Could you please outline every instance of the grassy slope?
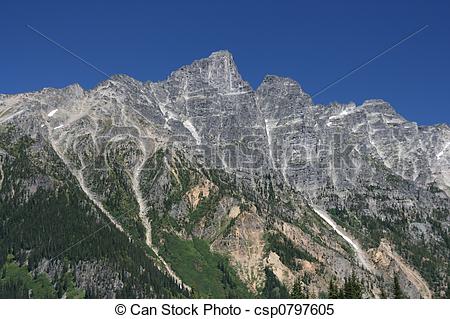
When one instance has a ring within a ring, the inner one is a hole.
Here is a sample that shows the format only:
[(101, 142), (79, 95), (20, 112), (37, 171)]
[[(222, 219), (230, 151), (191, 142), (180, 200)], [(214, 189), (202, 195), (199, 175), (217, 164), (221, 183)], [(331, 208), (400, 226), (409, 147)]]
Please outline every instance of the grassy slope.
[(179, 274), (184, 281), (193, 288), (196, 297), (220, 298), (236, 298), (251, 297), (251, 295), (243, 284), (229, 266), (226, 258), (210, 251), (208, 243), (206, 241), (194, 238), (192, 241), (188, 240), (183, 240), (171, 234), (166, 234), (164, 237), (165, 243), (161, 252), (166, 260), (170, 263), (176, 273)]

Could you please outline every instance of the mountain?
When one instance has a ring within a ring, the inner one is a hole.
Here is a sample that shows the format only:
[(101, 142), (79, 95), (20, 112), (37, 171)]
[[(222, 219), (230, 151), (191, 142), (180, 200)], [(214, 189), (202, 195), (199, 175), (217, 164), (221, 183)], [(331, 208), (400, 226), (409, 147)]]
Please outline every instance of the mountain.
[[(446, 125), (420, 126), (403, 118), (384, 100), (367, 100), (362, 105), (348, 104), (315, 105), (309, 95), (292, 79), (268, 75), (255, 91), (242, 79), (229, 51), (220, 51), (173, 72), (165, 81), (143, 83), (124, 75), (113, 76), (89, 91), (77, 85), (14, 95), (0, 95), (0, 262), (3, 266), (0, 281), (0, 295), (20, 297), (54, 296), (59, 297), (82, 296), (94, 298), (183, 297), (285, 297), (299, 287), (310, 297), (332, 296), (331, 288), (356, 282), (365, 298), (393, 297), (392, 288), (399, 285), (406, 296), (413, 298), (449, 297), (450, 126)], [(37, 279), (46, 290), (35, 288)]]

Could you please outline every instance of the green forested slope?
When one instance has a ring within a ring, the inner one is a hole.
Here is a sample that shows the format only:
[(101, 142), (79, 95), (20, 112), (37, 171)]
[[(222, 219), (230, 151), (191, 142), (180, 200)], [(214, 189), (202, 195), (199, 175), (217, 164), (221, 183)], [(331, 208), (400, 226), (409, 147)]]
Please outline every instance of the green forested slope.
[[(46, 279), (51, 281), (52, 293), (47, 293), (45, 297), (57, 297), (56, 293), (58, 282), (57, 277), (68, 276), (68, 268), (76, 283), (77, 277), (88, 276), (83, 282), (93, 281), (91, 285), (87, 285), (85, 296), (91, 298), (111, 296), (120, 297), (175, 297), (188, 296), (187, 292), (180, 289), (174, 281), (158, 269), (143, 248), (129, 240), (127, 236), (109, 223), (110, 222), (86, 196), (80, 188), (74, 177), (70, 174), (50, 147), (43, 142), (36, 142), (26, 137), (16, 139), (11, 129), (0, 131), (0, 146), (7, 154), (2, 167), (4, 178), (0, 192), (0, 264), (6, 271), (1, 283), (3, 297), (25, 297), (24, 288), (30, 286), (30, 278), (24, 273), (35, 270), (39, 265), (46, 264), (46, 269), (58, 273), (54, 278)], [(8, 263), (7, 258), (8, 254), (13, 254), (16, 259), (15, 263)], [(32, 148), (39, 148), (39, 158), (35, 153)], [(111, 287), (111, 277), (116, 281), (116, 285)], [(102, 273), (109, 273), (110, 277), (102, 277)], [(95, 286), (104, 286), (104, 289), (96, 289)], [(10, 274), (16, 274), (10, 279)]]

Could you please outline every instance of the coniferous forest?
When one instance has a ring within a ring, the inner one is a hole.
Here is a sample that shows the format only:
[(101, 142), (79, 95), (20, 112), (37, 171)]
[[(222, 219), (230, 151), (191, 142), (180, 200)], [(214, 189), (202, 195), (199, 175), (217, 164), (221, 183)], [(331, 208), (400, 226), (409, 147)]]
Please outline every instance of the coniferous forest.
[[(4, 160), (3, 169), (4, 178), (0, 192), (0, 297), (5, 298), (29, 298), (42, 297), (46, 298), (69, 297), (85, 297), (89, 298), (110, 297), (138, 298), (141, 297), (156, 298), (189, 297), (189, 292), (181, 289), (175, 281), (156, 266), (146, 251), (116, 228), (84, 194), (73, 177), (64, 167), (57, 156), (49, 149), (47, 154), (49, 161), (37, 166), (28, 149), (32, 143), (28, 138), (12, 141), (11, 131), (3, 131), (0, 140), (0, 147), (8, 151), (9, 157)], [(89, 278), (76, 278), (80, 270), (89, 274)], [(82, 283), (88, 288), (83, 291), (74, 289)], [(53, 173), (50, 178), (44, 176), (44, 171)], [(39, 185), (32, 189), (28, 188), (30, 184)], [(51, 278), (43, 272), (52, 274)]]

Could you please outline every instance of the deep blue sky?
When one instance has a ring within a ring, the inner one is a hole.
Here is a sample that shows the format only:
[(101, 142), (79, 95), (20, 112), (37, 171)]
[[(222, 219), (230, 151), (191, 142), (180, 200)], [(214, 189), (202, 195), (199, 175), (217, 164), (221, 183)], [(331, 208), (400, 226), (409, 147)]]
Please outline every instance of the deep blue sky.
[(140, 80), (156, 81), (166, 78), (171, 71), (196, 59), (207, 56), (213, 51), (227, 49), (232, 52), (242, 76), (256, 88), (266, 73), (290, 77), (298, 81), (307, 92), (314, 93), (425, 25), (429, 27), (370, 64), (315, 98), (318, 103), (355, 101), (360, 104), (364, 99), (379, 98), (387, 100), (407, 119), (423, 124), (450, 123), (450, 1), (233, 1), (19, 1), (5, 1), (0, 4), (0, 93), (12, 93), (37, 90), (43, 87), (60, 87), (77, 82), (87, 89), (106, 78), (27, 28), (27, 23), (109, 74), (125, 73)]

